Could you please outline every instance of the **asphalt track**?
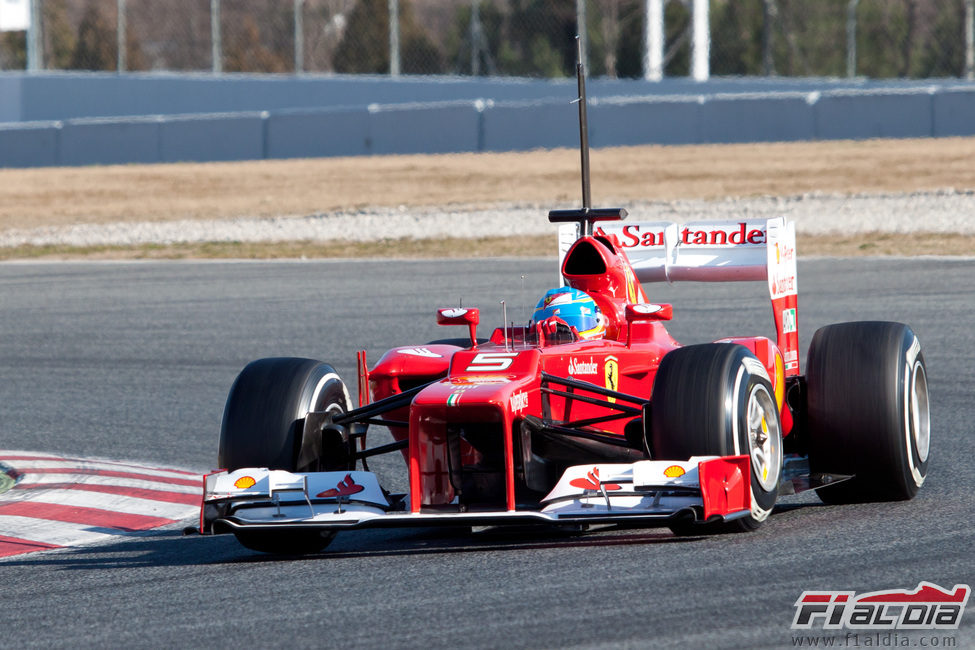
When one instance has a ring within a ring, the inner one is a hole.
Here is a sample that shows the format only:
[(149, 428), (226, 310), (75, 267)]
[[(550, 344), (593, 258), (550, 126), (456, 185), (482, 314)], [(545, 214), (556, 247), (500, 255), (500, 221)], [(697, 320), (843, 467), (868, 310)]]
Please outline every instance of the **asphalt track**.
[[(933, 439), (929, 479), (914, 502), (826, 507), (809, 495), (781, 508), (760, 531), (748, 535), (678, 540), (665, 531), (629, 529), (574, 536), (409, 530), (348, 532), (337, 537), (326, 555), (303, 559), (265, 557), (241, 548), (232, 537), (201, 538), (170, 529), (117, 543), (30, 554), (0, 561), (0, 645), (11, 647), (144, 646), (287, 647), (793, 647), (793, 603), (805, 589), (913, 589), (922, 579), (944, 587), (975, 582), (973, 518), (975, 386), (975, 260), (919, 259), (911, 260), (813, 260), (800, 262), (800, 331), (803, 350), (819, 325), (851, 319), (897, 319), (911, 324), (923, 342), (932, 397)], [(332, 361), (342, 375), (353, 379), (354, 350), (365, 347), (374, 362), (387, 346), (428, 342), (448, 333), (434, 324), (434, 308), (446, 305), (480, 306), (485, 325), (498, 324), (502, 298), (514, 320), (557, 278), (552, 260), (480, 260), (475, 262), (371, 261), (352, 262), (0, 264), (0, 447), (135, 461), (206, 471), (214, 462), (223, 401), (236, 373), (250, 359), (275, 355), (307, 356)], [(771, 333), (767, 294), (761, 284), (649, 286), (651, 298), (676, 304), (672, 333), (687, 344), (734, 334)], [(968, 611), (958, 632), (938, 632), (960, 648), (975, 647), (975, 612)], [(392, 457), (378, 469), (386, 475), (401, 461)], [(913, 644), (932, 635), (900, 634)]]

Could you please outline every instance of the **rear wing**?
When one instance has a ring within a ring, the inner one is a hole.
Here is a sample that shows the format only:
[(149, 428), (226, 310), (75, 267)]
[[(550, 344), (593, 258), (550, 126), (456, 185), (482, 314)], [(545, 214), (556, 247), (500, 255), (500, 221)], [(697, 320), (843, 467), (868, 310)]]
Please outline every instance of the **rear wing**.
[[(603, 222), (595, 231), (596, 235), (614, 236), (628, 258), (637, 278), (642, 282), (707, 281), (767, 281), (777, 333), (777, 345), (782, 352), (786, 375), (799, 375), (795, 225), (780, 217), (766, 220), (702, 221), (679, 224), (668, 222), (627, 223), (620, 221)], [(565, 224), (559, 227), (560, 268), (566, 254), (578, 235), (578, 224)]]

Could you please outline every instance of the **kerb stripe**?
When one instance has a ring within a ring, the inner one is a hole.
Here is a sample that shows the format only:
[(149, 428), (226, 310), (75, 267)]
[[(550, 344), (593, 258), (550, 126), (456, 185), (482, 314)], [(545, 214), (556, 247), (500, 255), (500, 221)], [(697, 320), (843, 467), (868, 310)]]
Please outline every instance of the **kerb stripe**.
[(13, 490), (52, 489), (50, 490), (65, 489), (118, 495), (186, 505), (199, 506), (202, 502), (201, 494), (165, 491), (121, 486), (84, 483), (31, 483), (29, 484), (18, 484)]
[(0, 503), (0, 515), (19, 516), (82, 524), (89, 526), (103, 527), (126, 531), (144, 530), (173, 523), (177, 520), (144, 515), (128, 514), (88, 507), (30, 502), (22, 502)]

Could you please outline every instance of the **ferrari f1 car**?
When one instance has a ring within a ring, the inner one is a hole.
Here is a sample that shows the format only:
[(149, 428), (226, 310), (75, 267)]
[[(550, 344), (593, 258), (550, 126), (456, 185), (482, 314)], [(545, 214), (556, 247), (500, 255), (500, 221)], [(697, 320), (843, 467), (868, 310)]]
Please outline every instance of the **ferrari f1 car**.
[[(623, 209), (594, 209), (589, 206), (584, 77), (579, 73), (584, 208), (550, 212), (550, 220), (559, 224), (561, 287), (546, 294), (528, 325), (496, 327), (488, 339), (478, 339), (478, 308), (437, 309), (437, 324), (465, 328), (466, 337), (455, 343), (431, 343), (390, 349), (371, 369), (359, 353), (358, 406), (332, 366), (310, 359), (270, 358), (251, 362), (237, 377), (225, 406), (216, 471), (205, 476), (200, 531), (204, 534), (233, 533), (245, 547), (266, 552), (301, 553), (321, 551), (338, 531), (376, 527), (545, 525), (581, 529), (597, 524), (664, 526), (681, 535), (753, 530), (769, 517), (778, 496), (813, 488), (826, 503), (913, 498), (926, 477), (930, 434), (928, 391), (919, 340), (907, 325), (889, 322), (853, 322), (825, 326), (814, 334), (802, 373), (799, 354), (795, 231), (785, 220), (686, 223), (626, 223)], [(649, 302), (641, 282), (682, 281), (767, 281), (774, 316), (775, 340), (761, 336), (732, 336), (705, 344), (681, 346), (665, 330), (673, 306)], [(368, 467), (368, 459), (385, 452), (404, 455), (409, 491), (391, 494)], [(366, 443), (369, 428), (387, 427), (394, 442), (370, 447)]]

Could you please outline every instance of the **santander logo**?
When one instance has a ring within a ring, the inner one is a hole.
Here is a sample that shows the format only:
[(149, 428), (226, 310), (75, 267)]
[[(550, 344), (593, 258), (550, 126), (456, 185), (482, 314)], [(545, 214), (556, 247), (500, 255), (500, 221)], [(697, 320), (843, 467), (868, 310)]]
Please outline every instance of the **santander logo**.
[(571, 356), (568, 369), (569, 374), (574, 376), (583, 375), (598, 375), (597, 363), (590, 357), (589, 361), (581, 361)]

